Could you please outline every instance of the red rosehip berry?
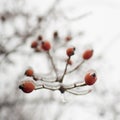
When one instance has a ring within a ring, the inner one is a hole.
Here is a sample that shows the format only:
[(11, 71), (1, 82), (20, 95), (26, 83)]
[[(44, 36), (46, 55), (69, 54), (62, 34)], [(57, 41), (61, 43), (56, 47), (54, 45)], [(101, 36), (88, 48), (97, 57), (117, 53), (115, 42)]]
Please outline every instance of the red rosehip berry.
[(35, 88), (35, 86), (33, 82), (31, 81), (25, 81), (20, 85), (19, 86), (19, 90), (20, 88), (23, 92), (28, 93), (32, 92)]
[(67, 43), (69, 41), (73, 38), (71, 36), (67, 36), (65, 39)]
[(66, 51), (67, 56), (69, 57), (73, 55), (74, 55), (75, 48), (73, 46), (72, 48), (68, 48)]
[(25, 75), (28, 76), (33, 76), (34, 72), (32, 69), (28, 69), (25, 71)]
[(43, 50), (48, 51), (51, 49), (51, 45), (49, 41), (43, 41), (41, 45), (43, 46), (41, 46)]
[(38, 42), (37, 41), (33, 41), (31, 45), (31, 48), (36, 48), (38, 46)]
[(82, 56), (84, 60), (87, 60), (91, 58), (93, 54), (93, 50), (91, 49), (89, 49), (85, 51)]
[(85, 81), (85, 83), (88, 85), (93, 85), (96, 81), (97, 80), (96, 73), (94, 72), (89, 72), (85, 75), (85, 79), (84, 77)]

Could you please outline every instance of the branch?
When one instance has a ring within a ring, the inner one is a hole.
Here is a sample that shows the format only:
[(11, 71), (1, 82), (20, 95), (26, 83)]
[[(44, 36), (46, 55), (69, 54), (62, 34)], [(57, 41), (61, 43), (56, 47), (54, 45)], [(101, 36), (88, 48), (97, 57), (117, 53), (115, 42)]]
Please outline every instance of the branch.
[(65, 14), (63, 17), (67, 20), (73, 21), (84, 18), (89, 15), (93, 13), (91, 11), (86, 13), (85, 13), (77, 17), (73, 18), (68, 18)]
[(47, 84), (41, 84), (43, 85), (36, 86), (35, 90), (41, 89), (45, 89), (52, 90), (52, 91), (59, 90), (60, 86), (59, 85), (55, 86), (45, 85)]
[(85, 95), (91, 92), (93, 90), (91, 89), (87, 90), (81, 91), (70, 90), (67, 90), (67, 92), (68, 92), (75, 95)]
[(75, 71), (79, 68), (81, 67), (81, 66), (85, 61), (86, 60), (81, 60), (83, 61), (76, 66), (76, 67), (71, 70), (67, 72), (67, 74), (71, 73)]
[(79, 87), (81, 87), (86, 86), (85, 82), (80, 82), (82, 83), (79, 82), (77, 83), (76, 83), (69, 85), (65, 86), (65, 87), (67, 90), (72, 89)]
[(71, 90), (78, 87), (82, 87), (87, 85), (83, 82), (81, 83), (75, 83), (71, 85), (65, 86), (65, 85), (60, 83), (57, 85), (53, 84), (49, 84), (48, 86), (48, 84), (44, 84), (36, 85), (35, 91), (36, 90), (41, 89), (45, 89), (52, 90), (53, 91), (58, 90), (62, 93), (65, 93), (63, 92), (68, 91), (68, 93), (70, 89), (70, 92), (74, 90)]
[[(62, 83), (65, 75), (67, 71), (68, 65), (70, 63), (66, 62), (66, 64), (64, 72), (62, 76), (62, 77), (59, 82)], [(71, 57), (69, 57), (68, 60), (69, 61)]]
[[(42, 74), (41, 76), (34, 75), (32, 76), (33, 80), (37, 81), (50, 82), (48, 83), (56, 82), (56, 78), (50, 77), (52, 78), (49, 77), (48, 78), (46, 77), (40, 77), (43, 76)], [(49, 76), (50, 74), (44, 74), (44, 75), (45, 76)]]
[(56, 67), (52, 57), (49, 51), (47, 53), (52, 65), (54, 71), (56, 75), (56, 80), (58, 80), (57, 68)]

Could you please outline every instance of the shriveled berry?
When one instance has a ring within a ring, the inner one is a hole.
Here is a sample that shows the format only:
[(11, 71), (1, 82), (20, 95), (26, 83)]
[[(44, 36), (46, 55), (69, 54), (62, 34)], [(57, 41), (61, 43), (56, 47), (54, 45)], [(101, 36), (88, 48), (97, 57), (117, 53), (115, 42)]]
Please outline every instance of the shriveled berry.
[(20, 88), (23, 92), (27, 93), (31, 93), (35, 88), (35, 86), (33, 82), (31, 81), (25, 81), (20, 85), (19, 86), (19, 90)]
[(56, 39), (58, 36), (58, 32), (56, 30), (53, 34), (53, 37)]
[(38, 42), (37, 41), (33, 41), (31, 45), (31, 48), (36, 48), (38, 46)]
[(93, 55), (93, 50), (91, 49), (89, 49), (85, 51), (82, 56), (84, 60), (86, 60), (90, 59)]
[(46, 51), (49, 51), (51, 49), (51, 45), (49, 41), (43, 41), (41, 45), (41, 48)]
[(96, 82), (97, 78), (96, 73), (94, 72), (89, 72), (85, 75), (85, 79), (84, 77), (85, 81), (85, 83), (88, 85), (92, 85)]
[(25, 75), (28, 76), (33, 76), (34, 72), (32, 69), (28, 69), (25, 71)]
[(75, 48), (73, 47), (69, 48), (66, 50), (67, 57), (68, 56), (69, 57), (73, 55), (74, 55)]
[(42, 35), (39, 35), (38, 38), (39, 41), (43, 40), (43, 39)]

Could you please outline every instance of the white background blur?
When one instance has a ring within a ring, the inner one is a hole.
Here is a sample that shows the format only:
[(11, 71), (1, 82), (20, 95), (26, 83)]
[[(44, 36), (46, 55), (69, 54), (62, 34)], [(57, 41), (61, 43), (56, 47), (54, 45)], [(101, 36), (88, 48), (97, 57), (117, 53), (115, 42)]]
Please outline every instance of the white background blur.
[[(56, 92), (54, 94), (56, 100), (48, 105), (48, 104), (41, 107), (37, 108), (37, 112), (34, 112), (34, 119), (30, 120), (53, 120), (55, 112), (60, 112), (59, 120), (120, 120), (120, 83), (119, 85), (120, 79), (120, 23), (120, 0), (62, 0), (58, 6), (57, 10), (65, 14), (68, 18), (73, 19), (84, 14), (89, 13), (89, 15), (81, 19), (77, 19), (73, 21), (69, 21), (68, 23), (56, 22), (55, 27), (54, 25), (49, 28), (51, 32), (57, 28), (61, 32), (66, 30), (66, 29), (70, 30), (72, 34), (74, 34), (80, 31), (84, 31), (84, 36), (75, 39), (80, 39), (78, 44), (81, 44), (82, 48), (87, 47), (93, 47), (95, 52), (94, 56), (90, 62), (92, 67), (97, 71), (98, 80), (93, 88), (93, 92), (87, 95), (83, 96), (64, 95), (67, 102), (60, 106), (57, 102), (58, 99), (62, 100), (63, 99), (60, 93)], [(54, 0), (26, 0), (25, 5), (26, 6), (25, 11), (30, 12), (35, 15), (40, 15), (44, 14), (47, 10), (54, 2)], [(4, 91), (6, 83), (12, 83), (7, 79), (14, 79), (17, 77), (14, 73), (18, 74), (20, 72), (22, 73), (21, 69), (23, 64), (20, 58), (16, 56), (15, 60), (17, 60), (16, 65), (17, 70), (11, 66), (9, 67), (9, 71), (7, 71), (6, 76), (3, 71), (0, 75), (0, 91)], [(0, 7), (5, 7), (11, 10), (11, 0), (6, 4), (8, 5), (3, 6), (4, 0), (0, 0)], [(35, 92), (30, 95), (27, 95), (28, 99), (32, 97), (37, 98), (41, 92)], [(45, 113), (46, 117), (42, 119), (42, 118), (38, 119), (39, 114), (39, 108), (44, 110), (40, 111)], [(2, 28), (0, 25), (0, 33), (2, 36)], [(32, 63), (28, 61), (28, 65), (25, 65), (25, 67), (30, 65)], [(25, 45), (29, 46), (31, 42), (29, 42)], [(49, 34), (45, 35), (49, 38)], [(34, 67), (38, 64), (34, 64), (33, 67)], [(26, 111), (26, 115), (30, 116), (29, 115)], [(41, 93), (40, 96), (45, 95)], [(59, 108), (62, 106), (62, 109)], [(28, 60), (26, 57), (26, 61)], [(58, 118), (55, 119), (55, 120), (59, 119)], [(29, 52), (29, 47), (28, 50)]]

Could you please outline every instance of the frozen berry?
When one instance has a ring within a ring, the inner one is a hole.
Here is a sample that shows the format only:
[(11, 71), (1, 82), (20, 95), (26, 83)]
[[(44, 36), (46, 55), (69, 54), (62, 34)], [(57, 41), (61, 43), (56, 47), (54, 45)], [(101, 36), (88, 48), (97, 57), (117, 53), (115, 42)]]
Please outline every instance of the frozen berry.
[(93, 50), (91, 49), (89, 49), (85, 51), (82, 56), (84, 60), (87, 60), (91, 58), (93, 54)]
[(28, 76), (33, 76), (34, 73), (32, 69), (28, 69), (25, 71), (25, 75)]
[(37, 41), (33, 41), (31, 45), (31, 48), (36, 48), (38, 46), (38, 42)]
[(51, 45), (49, 41), (43, 41), (42, 44), (42, 46), (41, 46), (43, 50), (48, 51), (51, 49)]
[(85, 75), (85, 79), (84, 77), (85, 81), (85, 83), (88, 85), (92, 85), (96, 82), (97, 78), (96, 73), (94, 72), (89, 72)]
[(68, 56), (69, 57), (73, 55), (74, 55), (75, 48), (73, 47), (69, 48), (66, 50), (67, 57)]
[(19, 86), (19, 90), (20, 88), (23, 92), (27, 93), (31, 93), (35, 88), (35, 86), (33, 82), (31, 81), (25, 81), (20, 85)]

